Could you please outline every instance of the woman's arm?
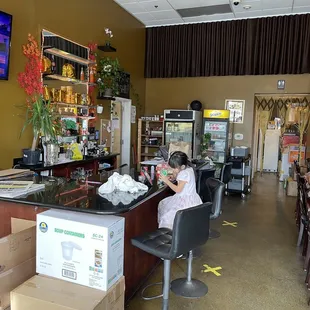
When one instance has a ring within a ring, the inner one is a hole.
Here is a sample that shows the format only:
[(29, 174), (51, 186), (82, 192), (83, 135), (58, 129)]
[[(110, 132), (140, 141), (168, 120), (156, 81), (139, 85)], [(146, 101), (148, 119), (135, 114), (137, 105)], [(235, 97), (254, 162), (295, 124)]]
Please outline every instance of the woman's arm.
[(163, 175), (160, 175), (160, 179), (167, 185), (175, 192), (178, 193), (182, 192), (182, 189), (183, 191), (185, 184), (188, 182), (184, 181), (179, 180), (177, 184), (174, 184), (168, 179), (169, 178)]

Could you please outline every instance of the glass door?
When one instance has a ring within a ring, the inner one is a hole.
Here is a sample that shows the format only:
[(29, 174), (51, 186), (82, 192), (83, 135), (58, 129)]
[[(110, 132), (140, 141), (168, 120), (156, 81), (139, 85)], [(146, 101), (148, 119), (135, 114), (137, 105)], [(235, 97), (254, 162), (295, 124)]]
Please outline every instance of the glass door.
[(177, 122), (171, 121), (165, 121), (165, 143), (167, 144), (171, 142), (179, 142), (181, 141), (190, 143), (192, 146), (193, 138), (193, 123), (191, 122), (183, 122), (175, 121)]
[(208, 141), (208, 146), (207, 153), (210, 158), (214, 161), (220, 163), (224, 163), (226, 154), (227, 146), (227, 135), (228, 123), (226, 122), (217, 121), (205, 120), (204, 127), (204, 139)]

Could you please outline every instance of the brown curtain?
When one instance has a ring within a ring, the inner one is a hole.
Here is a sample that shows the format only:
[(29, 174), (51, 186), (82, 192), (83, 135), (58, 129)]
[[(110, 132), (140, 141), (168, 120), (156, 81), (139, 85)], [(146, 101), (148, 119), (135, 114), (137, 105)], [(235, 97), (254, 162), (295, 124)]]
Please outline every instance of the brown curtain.
[(286, 74), (293, 74), (310, 73), (310, 14), (297, 15), (219, 22), (182, 25), (162, 27), (147, 28), (146, 35), (146, 54), (145, 77), (152, 78), (189, 77), (212, 76), (247, 75)]

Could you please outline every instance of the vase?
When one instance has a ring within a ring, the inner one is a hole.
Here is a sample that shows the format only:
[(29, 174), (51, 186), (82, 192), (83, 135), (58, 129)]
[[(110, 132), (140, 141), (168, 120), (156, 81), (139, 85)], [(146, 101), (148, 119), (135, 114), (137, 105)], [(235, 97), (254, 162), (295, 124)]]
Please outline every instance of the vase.
[(112, 89), (110, 88), (106, 88), (104, 92), (104, 97), (112, 97)]
[(98, 114), (102, 114), (103, 112), (103, 106), (98, 105), (97, 108), (97, 112)]
[(56, 144), (48, 143), (46, 146), (46, 161), (47, 165), (53, 165), (57, 163), (58, 163), (59, 146)]
[(23, 163), (26, 165), (36, 165), (38, 164), (40, 159), (40, 155), (41, 151), (37, 149), (34, 151), (30, 149), (23, 149)]

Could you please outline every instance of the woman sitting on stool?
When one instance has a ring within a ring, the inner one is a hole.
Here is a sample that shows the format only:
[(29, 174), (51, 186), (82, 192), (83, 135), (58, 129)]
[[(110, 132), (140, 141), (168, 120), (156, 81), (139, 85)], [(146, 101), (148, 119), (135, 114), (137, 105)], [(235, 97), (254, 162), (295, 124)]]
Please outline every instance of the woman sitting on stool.
[(176, 213), (180, 210), (200, 205), (202, 203), (201, 199), (197, 193), (196, 188), (196, 183), (195, 174), (193, 168), (189, 166), (189, 161), (187, 156), (184, 152), (177, 151), (172, 154), (169, 160), (169, 164), (171, 168), (173, 168), (174, 175), (176, 176), (177, 184), (173, 184), (168, 177), (161, 174), (159, 178), (175, 192), (173, 196), (165, 198), (159, 203), (158, 212), (158, 218), (159, 228), (163, 227), (171, 229), (173, 228), (173, 224)]

